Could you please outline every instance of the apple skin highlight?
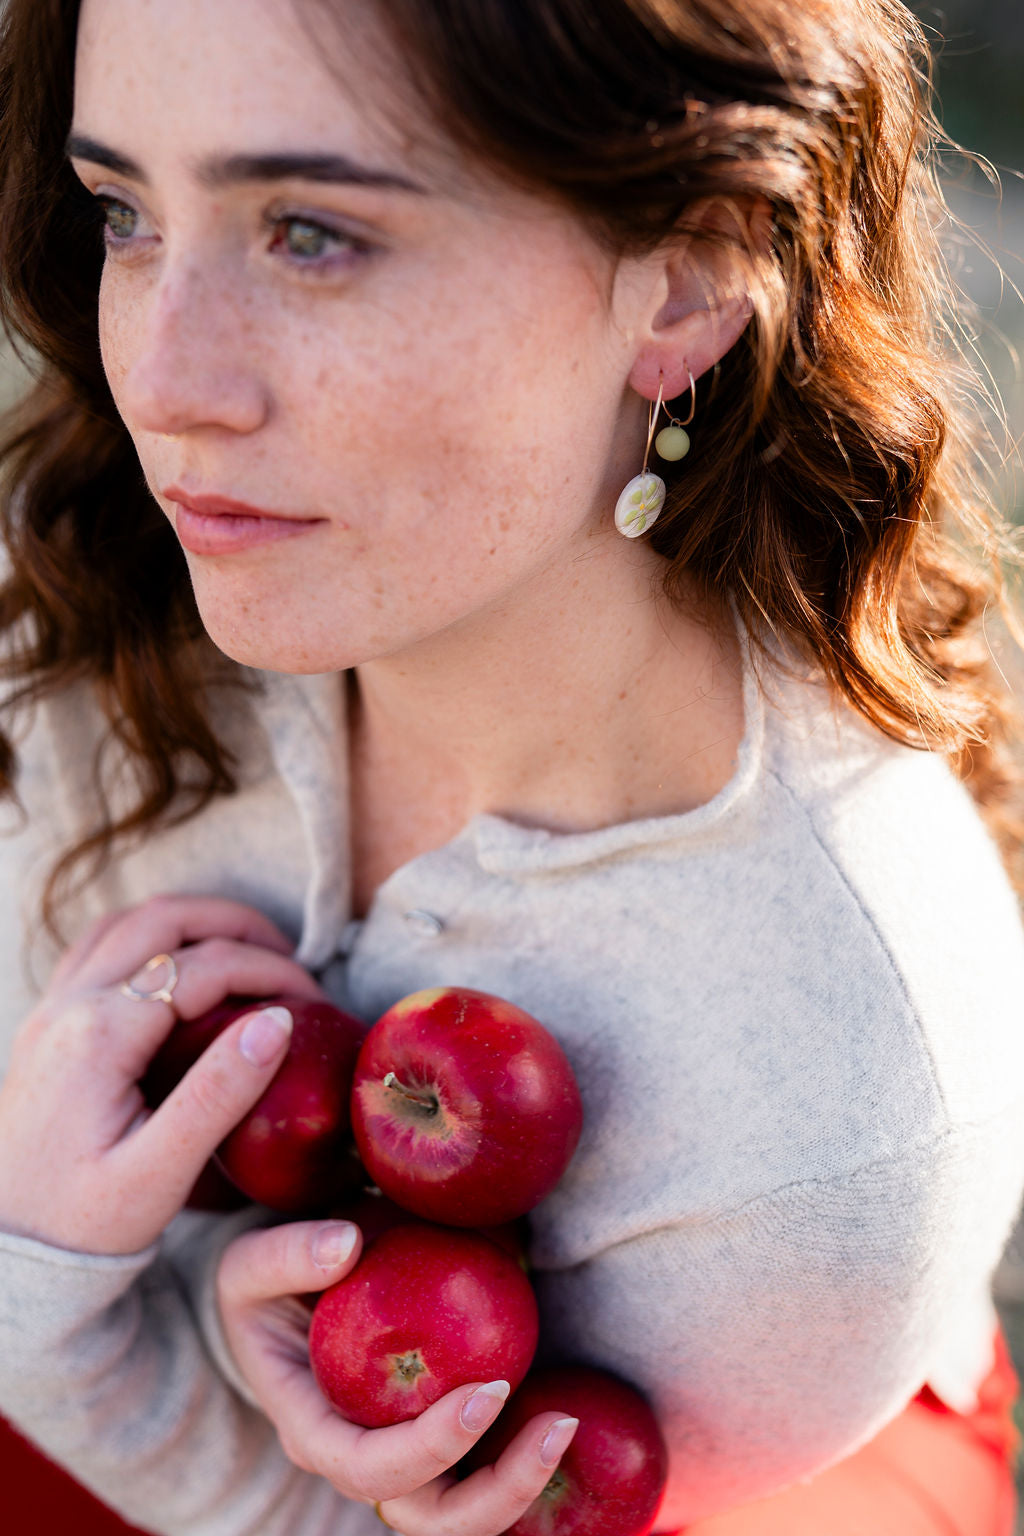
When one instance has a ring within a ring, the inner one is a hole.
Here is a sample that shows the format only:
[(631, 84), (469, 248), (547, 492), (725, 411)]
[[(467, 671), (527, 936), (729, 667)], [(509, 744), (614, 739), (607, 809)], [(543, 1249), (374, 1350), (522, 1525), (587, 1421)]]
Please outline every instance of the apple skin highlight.
[(519, 1264), (489, 1239), (475, 1234), (416, 1223), (385, 1230), (362, 1255), (354, 1270), (321, 1295), (312, 1314), (309, 1339), (310, 1359), (315, 1378), (327, 1399), (349, 1420), (366, 1427), (381, 1427), (413, 1418), (445, 1394), (463, 1384), (504, 1379), (515, 1389), (525, 1376), (537, 1347), (539, 1320), (533, 1289)]
[(390, 1008), (369, 1031), (357, 1060), (352, 1097), (352, 1123), (359, 1154), (375, 1183), (394, 1201), (428, 1220), (464, 1227), (496, 1226), (531, 1211), (555, 1186), (570, 1162), (581, 1134), (583, 1113), (577, 1082), (562, 1048), (542, 1024), (510, 1002), (473, 989), (450, 987), (413, 993)]

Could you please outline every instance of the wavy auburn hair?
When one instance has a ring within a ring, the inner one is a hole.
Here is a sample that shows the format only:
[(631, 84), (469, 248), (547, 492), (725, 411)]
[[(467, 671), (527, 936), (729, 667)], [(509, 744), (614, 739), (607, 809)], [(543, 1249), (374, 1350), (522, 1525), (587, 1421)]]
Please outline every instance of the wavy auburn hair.
[[(377, 0), (376, 7), (437, 123), (476, 158), (571, 207), (612, 251), (640, 252), (676, 235), (707, 240), (710, 203), (770, 209), (771, 236), (745, 251), (755, 317), (700, 401), (699, 429), (683, 473), (670, 471), (667, 507), (648, 538), (664, 559), (666, 591), (678, 598), (684, 574), (718, 602), (730, 596), (753, 632), (767, 628), (796, 643), (861, 714), (893, 739), (945, 753), (974, 792), (1008, 851), (1020, 840), (1010, 801), (1017, 782), (1006, 745), (1011, 701), (992, 664), (981, 628), (988, 607), (1003, 604), (999, 526), (976, 474), (979, 409), (970, 372), (954, 348), (956, 302), (935, 231), (948, 226), (937, 179), (927, 44), (913, 15), (897, 0)], [(103, 255), (92, 204), (65, 161), (79, 0), (8, 0), (0, 44), (0, 299), (5, 327), (40, 359), (35, 386), (7, 423), (0, 445), (2, 531), (11, 555), (0, 611), (15, 705), (87, 679), (138, 767), (138, 804), (65, 853), (48, 887), (49, 917), (71, 870), (95, 867), (117, 838), (192, 812), (233, 787), (232, 764), (207, 715), (202, 686), (211, 662), (175, 536), (152, 499), (104, 378), (97, 342), (97, 294)], [(311, 31), (342, 34), (344, 7), (327, 0), (294, 0)], [(15, 761), (10, 738), (0, 736), (0, 787), (12, 789)]]

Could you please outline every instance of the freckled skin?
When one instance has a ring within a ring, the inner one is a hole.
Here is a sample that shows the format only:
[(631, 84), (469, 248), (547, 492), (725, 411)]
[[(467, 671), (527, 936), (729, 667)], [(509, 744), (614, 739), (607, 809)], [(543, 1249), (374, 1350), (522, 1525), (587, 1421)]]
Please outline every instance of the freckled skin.
[[(735, 638), (714, 634), (695, 590), (677, 608), (655, 599), (664, 562), (646, 544), (617, 536), (610, 513), (643, 454), (649, 400), (685, 389), (733, 344), (747, 320), (708, 308), (709, 295), (735, 279), (689, 249), (614, 256), (546, 192), (526, 192), (456, 148), (426, 116), (404, 62), (391, 52), (368, 0), (339, 0), (317, 46), (289, 4), (261, 0), (84, 0), (77, 41), (74, 128), (138, 162), (144, 180), (75, 158), (85, 187), (128, 210), (132, 251), (110, 249), (100, 288), (99, 343), (111, 390), (158, 505), (175, 522), (171, 482), (314, 522), (302, 534), (229, 555), (186, 552), (200, 616), (214, 642), (239, 662), (289, 673), (356, 672), (362, 712), (351, 780), (355, 827), (371, 827), (370, 846), (353, 848), (357, 898), (413, 853), (453, 835), (477, 809), (490, 809), (562, 827), (609, 824), (635, 804), (648, 814), (686, 808), (728, 778), (742, 726)], [(423, 194), (297, 181), (209, 189), (192, 168), (210, 155), (287, 151), (339, 154), (418, 182)], [(279, 225), (286, 213), (320, 229), (317, 274)], [(691, 710), (693, 688), (723, 658), (716, 697)], [(616, 693), (633, 676), (641, 680), (624, 707)], [(553, 726), (569, 745), (552, 754)]]
[[(79, 117), (94, 137), (125, 148), (151, 171), (155, 190), (136, 199), (163, 240), (143, 260), (107, 262), (100, 299), (101, 348), (116, 402), (135, 438), (152, 490), (187, 474), (245, 499), (327, 519), (312, 538), (235, 561), (188, 556), (200, 607), (214, 640), (239, 659), (298, 670), (333, 670), (435, 631), (502, 596), (551, 557), (565, 533), (549, 502), (565, 476), (565, 442), (573, 445), (580, 534), (601, 491), (621, 388), (621, 341), (609, 332), (602, 292), (609, 270), (574, 220), (536, 199), (464, 180), (428, 199), (343, 191), (289, 199), (362, 220), (385, 248), (326, 282), (308, 282), (261, 256), (249, 199), (198, 193), (186, 174), (187, 161), (217, 143), (341, 145), (369, 164), (395, 158), (394, 136), (367, 115), (366, 91), (352, 101), (309, 47), (288, 6), (260, 7), (260, 26), (252, 27), (251, 0), (207, 6), (195, 0), (85, 0), (78, 63)], [(575, 364), (610, 377), (600, 409), (576, 387)], [(159, 433), (184, 434), (186, 446), (161, 441)]]

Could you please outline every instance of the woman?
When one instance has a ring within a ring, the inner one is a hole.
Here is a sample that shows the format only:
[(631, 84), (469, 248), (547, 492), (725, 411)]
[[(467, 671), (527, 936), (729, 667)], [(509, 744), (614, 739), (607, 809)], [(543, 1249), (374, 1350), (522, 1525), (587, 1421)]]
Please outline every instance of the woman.
[[(969, 569), (941, 525), (959, 515), (996, 543), (967, 479), (963, 385), (940, 346), (941, 303), (914, 23), (900, 5), (686, 0), (465, 4), (10, 0), (4, 48), (2, 267), (10, 321), (43, 357), (39, 384), (7, 446), (9, 775), (22, 811), (7, 843), (6, 1080), (0, 1099), (0, 1409), (130, 1518), (160, 1532), (300, 1532), (377, 1530), (486, 1536), (506, 1529), (540, 1491), (576, 1427), (556, 1407), (527, 1426), (495, 1468), (455, 1484), (449, 1470), (502, 1408), (503, 1383), (468, 1383), (407, 1426), (362, 1433), (330, 1412), (312, 1385), (295, 1296), (321, 1289), (355, 1262), (359, 1237), (345, 1224), (178, 1215), (204, 1159), (270, 1080), (287, 1044), (288, 1012), (259, 1012), (220, 1037), (173, 1098), (147, 1119), (135, 1084), (162, 1037), (228, 993), (326, 992), (368, 1020), (413, 988), (452, 981), (505, 995), (540, 1016), (564, 1043), (583, 1086), (586, 1132), (569, 1174), (533, 1217), (532, 1254), (549, 1352), (609, 1366), (648, 1392), (670, 1441), (672, 1474), (655, 1530), (728, 1531), (1010, 1531), (1009, 1405), (984, 1416), (1008, 1381), (987, 1287), (1024, 1184), (1023, 945), (1013, 894), (961, 777), (998, 830), (1009, 825), (1002, 700), (978, 627), (997, 577)], [(45, 979), (38, 910), (71, 942), (45, 984), (21, 981), (26, 948)], [(657, 459), (652, 437), (672, 420), (693, 438), (688, 458)], [(668, 485), (656, 522), (649, 473)]]

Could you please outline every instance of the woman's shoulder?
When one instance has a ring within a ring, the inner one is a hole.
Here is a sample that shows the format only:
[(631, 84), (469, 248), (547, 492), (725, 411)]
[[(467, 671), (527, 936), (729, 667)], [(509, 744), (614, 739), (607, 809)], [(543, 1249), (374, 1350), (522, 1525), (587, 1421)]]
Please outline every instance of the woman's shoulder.
[(981, 1118), (995, 1107), (992, 1099), (1024, 1082), (1024, 932), (1019, 905), (997, 849), (969, 792), (956, 778), (945, 757), (890, 740), (812, 678), (789, 675), (773, 679), (765, 689), (764, 777), (780, 818), (787, 820), (806, 860), (819, 862), (831, 874), (844, 903), (890, 964), (918, 1022), (948, 1112), (953, 1120)]
[[(282, 779), (278, 759), (281, 752), (307, 763), (322, 734), (314, 705), (301, 687), (277, 687), (274, 679), (252, 674), (244, 688), (233, 682), (210, 686), (209, 720), (231, 758), (237, 792), (217, 795), (193, 816), (169, 814), (140, 833), (117, 838), (110, 855), (60, 906), (61, 928), (68, 940), (103, 913), (170, 891), (201, 892), (229, 896), (260, 907), (288, 930), (298, 929), (303, 911), (308, 839), (300, 809)], [(49, 972), (57, 951), (41, 920), (43, 889), (59, 857), (105, 823), (121, 817), (138, 803), (146, 788), (116, 716), (93, 683), (79, 679), (21, 705), (11, 684), (0, 694), (0, 723), (15, 752), (11, 792), (0, 804), (0, 938), (8, 981), (0, 991), (0, 1034)], [(16, 1001), (8, 998), (14, 971), (26, 979)], [(290, 732), (280, 728), (285, 717), (291, 720)]]
[[(944, 1200), (994, 1204), (1005, 1234), (1024, 1168), (1018, 1129), (1024, 1109), (1024, 937), (1012, 891), (970, 800), (941, 761), (899, 746), (844, 714), (816, 685), (790, 683), (765, 688), (763, 708), (753, 712), (736, 783), (717, 807), (634, 827), (630, 839), (572, 840), (568, 855), (548, 839), (525, 838), (516, 877), (527, 882), (529, 900), (492, 918), (484, 906), (472, 915), (477, 930), (493, 924), (493, 958), (469, 983), (510, 996), (555, 1026), (599, 1110), (578, 1168), (603, 1193), (581, 1242), (610, 1243), (639, 1220), (672, 1223), (708, 1212), (769, 1211), (776, 1196), (809, 1211), (825, 1190), (847, 1191), (856, 1209), (863, 1187), (918, 1191), (934, 1212), (940, 1165)], [(600, 1184), (601, 1132), (632, 1117), (643, 1127), (634, 1162), (611, 1190)], [(486, 827), (488, 856), (517, 850), (506, 828)], [(994, 1158), (1001, 1165), (999, 1193), (983, 1194)], [(556, 1196), (551, 1219), (572, 1221)], [(649, 1168), (673, 1169), (654, 1188)]]

